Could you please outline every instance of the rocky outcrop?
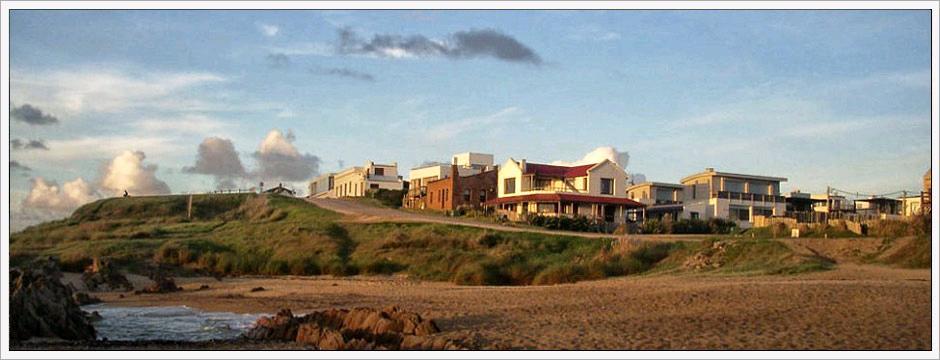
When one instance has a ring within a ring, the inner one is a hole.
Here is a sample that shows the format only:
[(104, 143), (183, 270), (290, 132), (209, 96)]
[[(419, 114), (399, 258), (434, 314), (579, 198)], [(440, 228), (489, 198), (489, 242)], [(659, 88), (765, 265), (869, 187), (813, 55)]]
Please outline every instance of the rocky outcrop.
[(12, 341), (20, 341), (36, 337), (51, 338), (59, 338), (69, 340), (95, 340), (96, 333), (86, 314), (74, 300), (72, 289), (61, 282), (61, 275), (53, 259), (48, 260), (25, 269), (10, 269), (10, 332)]
[(168, 293), (182, 291), (182, 287), (177, 286), (174, 279), (165, 275), (162, 271), (154, 271), (149, 277), (153, 282), (153, 284), (143, 289), (141, 293)]
[(703, 270), (714, 269), (720, 268), (723, 264), (724, 256), (728, 243), (724, 241), (715, 241), (712, 246), (704, 249), (687, 258), (682, 267), (686, 269)]
[(441, 331), (432, 320), (424, 319), (416, 313), (403, 311), (397, 307), (391, 307), (381, 310), (368, 308), (344, 309), (330, 309), (311, 313), (296, 318), (289, 309), (280, 310), (274, 317), (263, 317), (246, 333), (245, 337), (252, 340), (283, 341), (294, 341), (322, 350), (453, 350), (466, 349), (459, 342), (438, 336), (430, 336)]
[(82, 280), (86, 287), (89, 291), (108, 290), (115, 290), (122, 289), (126, 291), (133, 291), (134, 287), (126, 277), (126, 276), (119, 272), (116, 267), (111, 262), (106, 259), (101, 259), (95, 257), (92, 264), (86, 268), (82, 275)]

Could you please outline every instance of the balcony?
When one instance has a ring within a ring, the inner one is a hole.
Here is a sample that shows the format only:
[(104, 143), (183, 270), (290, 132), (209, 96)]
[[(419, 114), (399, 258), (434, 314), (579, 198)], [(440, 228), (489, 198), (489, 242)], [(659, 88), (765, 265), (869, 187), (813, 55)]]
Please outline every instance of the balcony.
[(718, 191), (711, 194), (713, 198), (757, 202), (769, 202), (784, 203), (785, 199), (783, 196), (759, 194), (724, 191)]

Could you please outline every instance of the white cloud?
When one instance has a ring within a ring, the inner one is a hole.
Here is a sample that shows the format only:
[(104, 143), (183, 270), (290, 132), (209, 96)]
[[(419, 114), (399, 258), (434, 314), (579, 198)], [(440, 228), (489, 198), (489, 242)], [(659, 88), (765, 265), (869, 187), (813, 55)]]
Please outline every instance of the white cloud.
[(606, 30), (597, 25), (589, 24), (591, 25), (584, 25), (576, 28), (569, 33), (566, 37), (569, 39), (579, 41), (589, 41), (602, 42), (618, 40), (621, 38), (620, 33), (614, 31)]
[(252, 173), (261, 180), (303, 181), (309, 179), (318, 173), (320, 159), (316, 156), (309, 154), (301, 154), (293, 144), (295, 138), (292, 132), (283, 133), (279, 130), (275, 129), (269, 132), (259, 145), (258, 150), (253, 155), (258, 164), (258, 168)]
[(284, 46), (276, 46), (268, 47), (267, 50), (271, 53), (277, 53), (292, 56), (290, 55), (299, 56), (311, 55), (318, 56), (330, 56), (335, 55), (334, 46), (325, 43), (317, 42), (305, 42), (301, 43), (297, 43)]
[(612, 146), (603, 146), (594, 149), (585, 155), (580, 159), (572, 162), (560, 160), (553, 161), (551, 164), (555, 165), (570, 166), (593, 164), (601, 162), (605, 160), (609, 160), (624, 168), (629, 164), (629, 152), (621, 152)]
[(81, 178), (65, 183), (60, 187), (53, 181), (47, 181), (41, 177), (37, 177), (31, 180), (31, 188), (29, 193), (23, 202), (23, 206), (39, 210), (63, 213), (67, 213), (84, 204), (92, 201), (100, 197), (90, 184)]
[(225, 81), (224, 77), (212, 73), (196, 72), (182, 72), (178, 73), (156, 72), (136, 73), (122, 70), (93, 68), (74, 69), (32, 73), (21, 71), (13, 71), (11, 75), (14, 102), (36, 104), (42, 108), (67, 115), (72, 115), (84, 112), (100, 112), (109, 113), (138, 108), (180, 109), (184, 106), (200, 106), (184, 91), (198, 86)]
[(113, 195), (119, 195), (126, 191), (133, 195), (157, 195), (170, 193), (170, 189), (166, 183), (156, 178), (155, 174), (157, 169), (156, 165), (143, 165), (146, 155), (142, 152), (125, 151), (112, 160), (106, 167), (102, 176), (100, 185), (103, 191)]
[(258, 26), (260, 32), (264, 35), (268, 37), (272, 37), (277, 35), (278, 34), (280, 30), (278, 26), (274, 25), (259, 23)]

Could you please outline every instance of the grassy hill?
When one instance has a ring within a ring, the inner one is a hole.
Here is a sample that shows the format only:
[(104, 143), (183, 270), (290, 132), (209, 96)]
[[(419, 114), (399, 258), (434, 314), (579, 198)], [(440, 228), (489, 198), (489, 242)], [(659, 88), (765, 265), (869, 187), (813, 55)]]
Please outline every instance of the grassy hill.
[[(361, 224), (341, 222), (341, 215), (315, 206), (300, 199), (271, 195), (241, 194), (194, 195), (192, 219), (187, 218), (188, 195), (104, 199), (82, 206), (69, 218), (30, 227), (11, 236), (11, 262), (15, 265), (40, 256), (56, 256), (66, 270), (79, 271), (96, 256), (106, 257), (132, 271), (159, 264), (175, 267), (184, 272), (220, 275), (307, 275), (330, 274), (337, 275), (406, 273), (421, 279), (451, 281), (461, 284), (486, 284), (511, 285), (560, 283), (680, 268), (685, 258), (703, 252), (712, 242), (643, 243), (625, 246), (610, 239), (596, 239), (532, 233), (502, 232), (477, 228), (437, 224)], [(794, 254), (779, 242), (771, 240), (737, 240), (728, 259), (748, 265), (740, 267), (750, 273), (782, 273), (817, 270), (827, 268), (819, 259)]]

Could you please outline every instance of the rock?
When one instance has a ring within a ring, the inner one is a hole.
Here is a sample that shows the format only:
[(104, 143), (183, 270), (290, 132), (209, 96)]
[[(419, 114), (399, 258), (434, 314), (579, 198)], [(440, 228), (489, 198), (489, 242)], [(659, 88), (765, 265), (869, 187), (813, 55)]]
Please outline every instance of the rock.
[(84, 292), (73, 292), (72, 297), (73, 301), (80, 306), (85, 305), (100, 303), (101, 301), (98, 297), (91, 296)]
[(24, 269), (10, 269), (10, 339), (16, 341), (26, 340), (35, 337), (50, 337), (71, 340), (94, 340), (96, 336), (95, 330), (89, 321), (86, 314), (74, 300), (71, 288), (62, 284), (61, 275), (53, 258)]
[(210, 289), (210, 286), (205, 284), (201, 285), (197, 290), (199, 291), (203, 290), (207, 290)]
[(267, 290), (263, 287), (255, 287), (250, 290), (250, 292), (257, 292), (263, 291)]
[(299, 323), (298, 318), (293, 317), (292, 312), (288, 309), (282, 309), (273, 317), (263, 317), (257, 320), (256, 324), (245, 335), (248, 339), (257, 340), (294, 341), (296, 340)]
[(302, 317), (294, 317), (289, 309), (280, 310), (274, 317), (263, 317), (258, 320), (253, 328), (246, 333), (245, 337), (252, 340), (285, 341), (292, 341), (323, 350), (365, 350), (386, 349), (441, 350), (464, 349), (465, 346), (443, 337), (430, 337), (426, 335), (441, 332), (432, 320), (421, 318), (419, 314), (403, 311), (396, 307), (388, 307), (382, 310), (369, 308), (341, 309), (330, 309), (312, 312)]
[(131, 291), (135, 289), (125, 275), (121, 274), (111, 262), (106, 259), (102, 259), (95, 257), (92, 264), (86, 268), (82, 275), (82, 280), (86, 287), (89, 291), (108, 290), (114, 290), (123, 289), (126, 291)]
[(91, 313), (86, 313), (86, 317), (89, 321), (90, 322), (94, 322), (102, 320), (102, 316), (96, 311), (92, 311)]
[(177, 286), (174, 279), (165, 275), (164, 271), (161, 268), (156, 270), (152, 271), (149, 277), (154, 283), (141, 291), (144, 293), (169, 293), (183, 291), (182, 287)]

